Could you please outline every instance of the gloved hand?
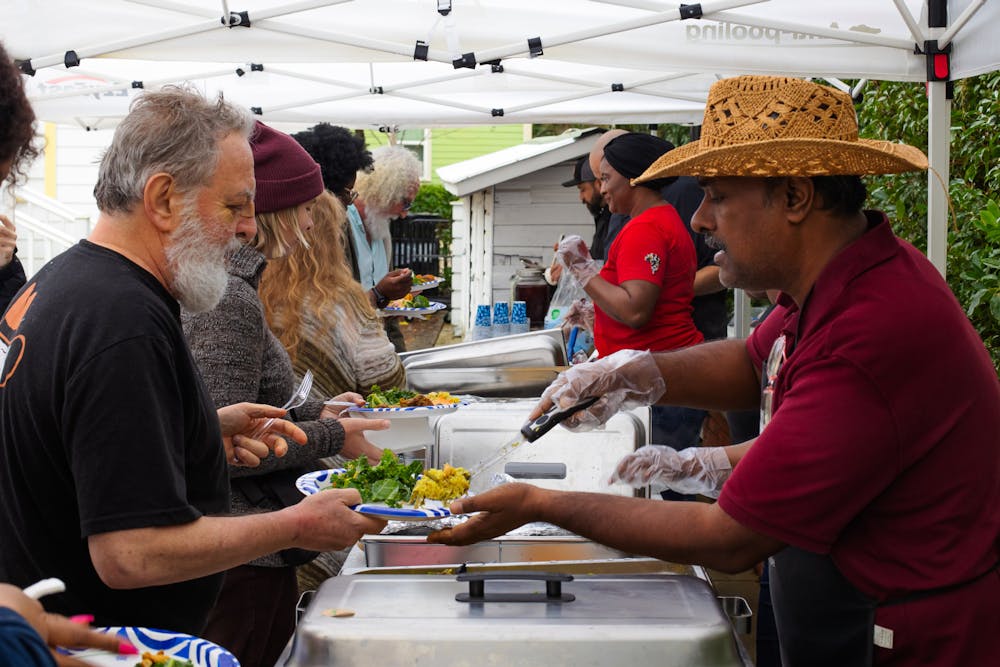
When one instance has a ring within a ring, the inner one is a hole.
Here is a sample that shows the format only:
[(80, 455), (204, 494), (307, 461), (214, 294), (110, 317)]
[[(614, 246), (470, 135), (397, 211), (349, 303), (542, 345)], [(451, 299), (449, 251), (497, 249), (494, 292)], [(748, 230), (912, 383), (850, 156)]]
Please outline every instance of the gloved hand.
[(585, 287), (588, 282), (600, 273), (600, 266), (591, 256), (584, 240), (578, 235), (570, 235), (561, 240), (555, 253), (560, 262), (568, 269), (581, 285)]
[(573, 302), (567, 310), (563, 318), (562, 329), (568, 329), (574, 327), (579, 327), (592, 334), (594, 330), (594, 307), (593, 302), (586, 298), (582, 298)]
[(559, 375), (543, 393), (541, 400), (528, 419), (536, 418), (554, 404), (562, 408), (570, 407), (589, 397), (598, 396), (603, 397), (585, 410), (578, 412), (565, 420), (562, 425), (573, 431), (583, 431), (590, 430), (606, 422), (617, 412), (641, 406), (654, 404), (666, 391), (666, 384), (650, 351), (630, 350), (621, 350), (613, 354), (595, 361), (576, 365)]
[(700, 494), (714, 498), (718, 497), (725, 482), (733, 470), (724, 447), (691, 447), (678, 451), (672, 448), (658, 445), (647, 445), (621, 458), (608, 484), (618, 481), (637, 487), (659, 482), (679, 494)]

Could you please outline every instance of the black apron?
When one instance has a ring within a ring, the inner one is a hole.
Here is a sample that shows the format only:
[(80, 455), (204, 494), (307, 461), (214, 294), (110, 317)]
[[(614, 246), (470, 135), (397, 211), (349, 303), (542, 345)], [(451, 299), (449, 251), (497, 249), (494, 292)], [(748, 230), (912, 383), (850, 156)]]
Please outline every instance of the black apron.
[(875, 645), (892, 648), (892, 631), (875, 625), (876, 607), (900, 604), (952, 591), (973, 584), (996, 570), (1000, 563), (995, 563), (985, 571), (968, 579), (952, 584), (913, 592), (879, 602), (861, 592), (843, 576), (830, 557), (788, 546), (769, 559), (769, 579), (783, 667), (869, 666), (873, 664)]
[(783, 667), (838, 667), (867, 666), (873, 663), (876, 601), (857, 590), (840, 572), (830, 557), (787, 546), (769, 560), (770, 589), (778, 632)]

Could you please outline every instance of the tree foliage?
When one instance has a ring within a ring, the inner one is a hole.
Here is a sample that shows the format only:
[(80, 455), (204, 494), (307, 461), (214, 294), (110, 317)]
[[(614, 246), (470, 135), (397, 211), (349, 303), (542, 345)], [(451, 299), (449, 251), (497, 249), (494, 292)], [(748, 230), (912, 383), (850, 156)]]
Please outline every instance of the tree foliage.
[[(950, 202), (947, 267), (949, 285), (987, 346), (996, 366), (1000, 370), (1000, 205), (1000, 142), (996, 130), (1000, 125), (1000, 71), (955, 82), (952, 123), (949, 194)], [(858, 113), (862, 136), (909, 143), (926, 151), (928, 105), (923, 84), (874, 82), (867, 87)], [(923, 250), (927, 247), (927, 175), (918, 173), (869, 178), (869, 205), (889, 212), (895, 232)]]
[(430, 183), (423, 183), (420, 187), (411, 207), (412, 212), (435, 215), (450, 220), (452, 216), (451, 202), (457, 198), (447, 191), (442, 185)]

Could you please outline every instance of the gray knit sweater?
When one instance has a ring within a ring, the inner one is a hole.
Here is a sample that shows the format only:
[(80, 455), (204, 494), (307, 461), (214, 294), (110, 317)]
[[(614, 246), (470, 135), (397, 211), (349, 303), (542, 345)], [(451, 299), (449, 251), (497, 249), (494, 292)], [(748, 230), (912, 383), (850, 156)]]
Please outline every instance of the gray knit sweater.
[[(181, 313), (184, 332), (207, 387), (217, 407), (245, 401), (281, 406), (289, 399), (298, 383), (287, 353), (267, 325), (256, 288), (267, 261), (260, 252), (249, 246), (242, 246), (228, 256), (229, 277), (225, 294), (215, 310), (203, 313)], [(269, 456), (256, 468), (230, 467), (230, 478), (278, 473), (288, 477), (285, 471), (315, 469), (319, 458), (331, 456), (339, 452), (344, 442), (344, 430), (336, 419), (317, 419), (323, 406), (321, 399), (312, 399), (293, 412), (292, 417), (308, 436), (308, 442), (303, 446), (291, 441), (287, 455), (280, 458)], [(253, 506), (244, 495), (235, 490), (231, 492), (232, 513), (241, 514), (280, 508), (278, 504), (267, 499)], [(255, 565), (278, 566), (283, 564), (276, 553), (251, 562)]]

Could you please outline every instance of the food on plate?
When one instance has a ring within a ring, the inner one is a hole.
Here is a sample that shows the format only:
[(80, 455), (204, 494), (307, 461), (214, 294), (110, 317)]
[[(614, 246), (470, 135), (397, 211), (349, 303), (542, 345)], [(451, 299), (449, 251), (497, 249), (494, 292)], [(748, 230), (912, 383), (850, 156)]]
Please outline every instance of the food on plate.
[(439, 279), (438, 277), (432, 274), (414, 274), (412, 277), (412, 285), (417, 286), (424, 284), (433, 282), (437, 282)]
[(425, 308), (430, 307), (430, 301), (424, 296), (419, 294), (409, 293), (403, 298), (391, 301), (388, 304), (387, 308)]
[(459, 467), (454, 467), (446, 463), (442, 469), (428, 469), (423, 472), (423, 476), (419, 479), (414, 487), (410, 501), (414, 507), (420, 507), (425, 500), (449, 501), (466, 494), (469, 488), (470, 473), (466, 469)]
[(362, 456), (346, 463), (345, 472), (331, 478), (329, 488), (354, 488), (358, 490), (364, 503), (379, 504), (397, 508), (410, 498), (418, 478), (422, 472), (423, 464), (419, 461), (414, 461), (408, 464), (402, 464), (391, 450), (384, 449), (378, 466), (371, 466), (366, 457)]
[(429, 469), (424, 471), (421, 461), (414, 461), (407, 464), (402, 463), (391, 450), (385, 449), (378, 465), (372, 466), (364, 455), (348, 462), (343, 473), (331, 477), (330, 484), (322, 489), (356, 488), (359, 492), (363, 503), (399, 508), (407, 501), (417, 508), (426, 500), (448, 501), (463, 495), (468, 491), (470, 474), (466, 469), (445, 464), (443, 469)]
[(142, 653), (141, 661), (136, 663), (135, 667), (195, 667), (191, 660), (180, 659), (167, 655), (161, 650), (154, 653), (147, 651)]
[(433, 392), (421, 394), (414, 391), (395, 387), (385, 390), (381, 389), (378, 385), (373, 385), (369, 394), (365, 398), (367, 408), (416, 407), (442, 405), (451, 405), (457, 403), (461, 400), (445, 391)]

